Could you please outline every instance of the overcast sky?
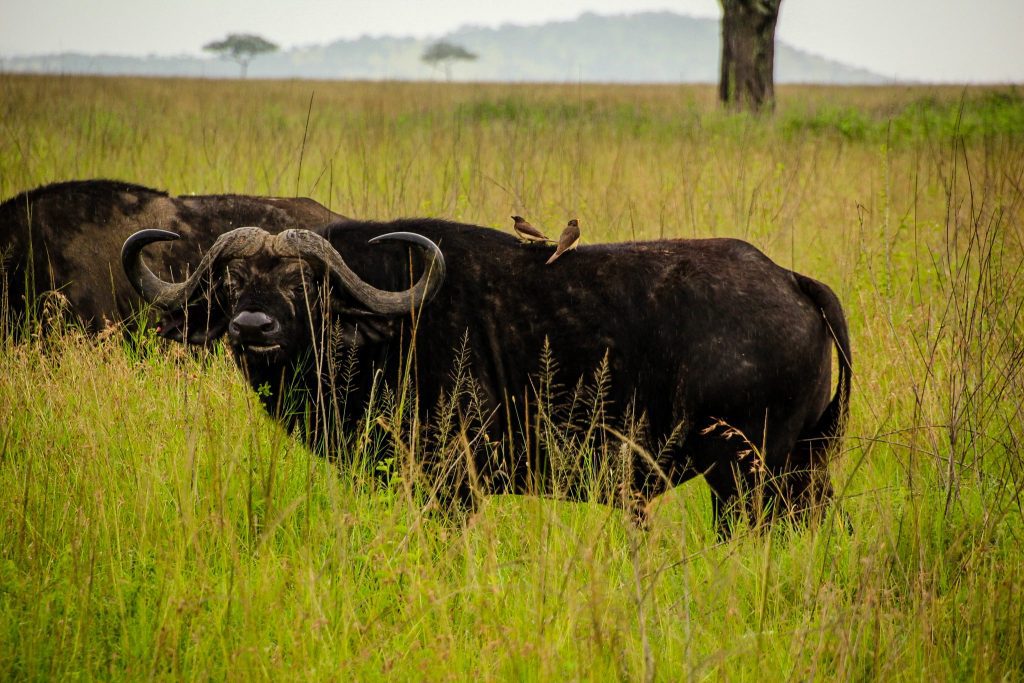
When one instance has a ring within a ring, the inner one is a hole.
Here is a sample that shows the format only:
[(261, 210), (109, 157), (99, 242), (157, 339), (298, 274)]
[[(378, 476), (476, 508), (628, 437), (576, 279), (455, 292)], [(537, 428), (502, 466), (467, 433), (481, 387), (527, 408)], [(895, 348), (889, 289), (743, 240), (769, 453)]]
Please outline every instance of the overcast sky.
[[(374, 0), (0, 0), (0, 56), (55, 53), (62, 51), (122, 54), (201, 54), (201, 45), (231, 32), (256, 32), (286, 48), (366, 35), (437, 36), (466, 24), (497, 26), (503, 23), (535, 24), (554, 19), (571, 19), (586, 11), (612, 14), (651, 10), (669, 10), (695, 16), (720, 17), (718, 0)], [(935, 81), (1024, 83), (1024, 0), (784, 0), (776, 36), (793, 46), (894, 78)]]

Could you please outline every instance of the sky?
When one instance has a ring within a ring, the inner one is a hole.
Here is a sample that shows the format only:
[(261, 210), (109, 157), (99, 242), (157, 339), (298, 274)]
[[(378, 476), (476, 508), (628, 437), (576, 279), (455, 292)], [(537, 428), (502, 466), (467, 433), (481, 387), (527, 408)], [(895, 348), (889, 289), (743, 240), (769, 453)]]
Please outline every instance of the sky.
[[(202, 54), (201, 46), (230, 32), (256, 32), (285, 48), (369, 35), (436, 37), (464, 25), (498, 26), (504, 23), (533, 24), (574, 18), (583, 12), (618, 14), (661, 9), (702, 17), (720, 18), (718, 0), (422, 0), (0, 0), (0, 56), (44, 54), (66, 51), (139, 55)], [(776, 36), (792, 46), (896, 79), (942, 82), (1024, 82), (1024, 0), (783, 0)]]

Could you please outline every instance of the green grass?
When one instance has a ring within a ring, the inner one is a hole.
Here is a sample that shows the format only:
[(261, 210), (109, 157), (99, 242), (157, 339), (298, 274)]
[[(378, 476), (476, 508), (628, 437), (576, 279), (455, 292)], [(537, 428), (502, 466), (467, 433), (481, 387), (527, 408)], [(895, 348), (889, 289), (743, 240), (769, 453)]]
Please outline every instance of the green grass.
[(623, 513), (600, 505), (492, 496), (465, 527), (425, 514), (404, 478), (380, 485), (370, 464), (327, 463), (273, 424), (228, 357), (83, 338), (73, 330), (33, 343), (0, 345), (0, 670), (4, 678), (461, 679), (707, 679), (1014, 680), (1024, 671), (1023, 432), (1024, 123), (1017, 91), (910, 88), (781, 88), (776, 118), (763, 121), (716, 111), (712, 88), (188, 81), (0, 76), (0, 195), (67, 178), (118, 177), (178, 192), (304, 193), (342, 213), (362, 217), (433, 215), (507, 228), (511, 212), (548, 227), (579, 215), (586, 241), (725, 235), (748, 239), (780, 263), (830, 283), (843, 301), (851, 325), (855, 373), (848, 437), (832, 468), (852, 533), (833, 515), (814, 528), (740, 534), (724, 544), (713, 534), (708, 487), (695, 480), (657, 501), (648, 533), (637, 532)]

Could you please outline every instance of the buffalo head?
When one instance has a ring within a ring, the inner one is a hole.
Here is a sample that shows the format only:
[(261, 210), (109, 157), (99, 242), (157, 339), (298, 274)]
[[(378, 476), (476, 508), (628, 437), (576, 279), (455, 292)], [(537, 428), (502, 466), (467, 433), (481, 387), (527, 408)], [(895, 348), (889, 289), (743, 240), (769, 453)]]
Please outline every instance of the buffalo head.
[(133, 286), (144, 299), (168, 314), (187, 311), (192, 302), (205, 297), (208, 303), (207, 319), (190, 321), (189, 341), (206, 342), (226, 332), (234, 351), (252, 360), (292, 358), (310, 345), (328, 317), (349, 343), (360, 346), (389, 337), (395, 320), (429, 302), (437, 293), (445, 278), (445, 261), (437, 245), (422, 235), (398, 231), (373, 238), (370, 243), (389, 241), (410, 243), (424, 251), (429, 258), (418, 280), (406, 291), (388, 291), (372, 286), (353, 271), (329, 241), (309, 230), (293, 229), (273, 235), (257, 227), (241, 227), (221, 235), (188, 278), (176, 284), (159, 279), (143, 261), (141, 253), (147, 244), (179, 238), (177, 234), (162, 230), (141, 230), (127, 239), (122, 250), (122, 264)]

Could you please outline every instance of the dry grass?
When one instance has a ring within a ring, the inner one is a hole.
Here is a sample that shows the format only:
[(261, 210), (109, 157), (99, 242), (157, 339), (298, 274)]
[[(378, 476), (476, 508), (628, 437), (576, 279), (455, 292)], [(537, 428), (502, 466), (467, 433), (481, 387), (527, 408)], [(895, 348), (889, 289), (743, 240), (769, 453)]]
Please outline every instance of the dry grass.
[(716, 112), (710, 87), (183, 81), (0, 76), (0, 195), (67, 178), (118, 177), (183, 193), (225, 191), (310, 196), (349, 216), (435, 215), (506, 228), (511, 212), (555, 227), (578, 215), (587, 241), (725, 234), (751, 240), (778, 261), (833, 285), (847, 309), (855, 351), (854, 394), (847, 441), (833, 468), (853, 533), (828, 520), (819, 527), (716, 541), (704, 484), (690, 483), (658, 501), (649, 533), (638, 536), (623, 515), (606, 507), (493, 497), (465, 530), (424, 516), (402, 483), (381, 488), (366, 470), (322, 462), (274, 427), (226, 357), (127, 351), (117, 339), (86, 341), (72, 331), (44, 345), (4, 345), (0, 353), (0, 670), (9, 678), (95, 677), (420, 679), (687, 678), (1014, 679), (1024, 667), (1022, 453), (1024, 103), (1014, 90), (783, 87), (773, 122)]

